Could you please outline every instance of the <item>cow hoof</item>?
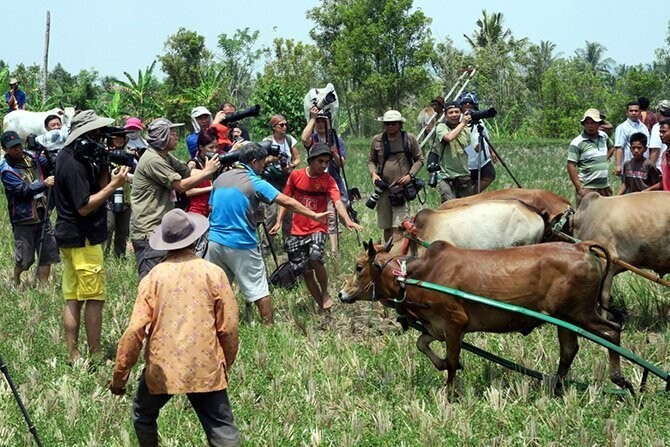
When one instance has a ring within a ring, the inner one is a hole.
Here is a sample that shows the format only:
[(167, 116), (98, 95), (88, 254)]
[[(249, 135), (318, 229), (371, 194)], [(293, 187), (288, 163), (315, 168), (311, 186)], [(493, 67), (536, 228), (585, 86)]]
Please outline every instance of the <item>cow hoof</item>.
[(618, 386), (629, 391), (634, 398), (636, 396), (635, 391), (633, 386), (631, 382), (627, 380), (624, 376), (620, 375), (618, 375), (611, 378), (611, 381)]

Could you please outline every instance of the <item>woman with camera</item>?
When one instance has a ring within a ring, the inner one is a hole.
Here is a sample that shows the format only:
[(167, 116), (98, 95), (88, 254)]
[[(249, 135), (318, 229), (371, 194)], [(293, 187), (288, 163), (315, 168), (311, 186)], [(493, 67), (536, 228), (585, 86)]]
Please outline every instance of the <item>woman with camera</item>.
[[(192, 212), (208, 217), (209, 213), (209, 199), (212, 188), (213, 180), (206, 178), (193, 188), (188, 190), (184, 194), (188, 201), (185, 211)], [(215, 131), (211, 129), (205, 130), (201, 130), (198, 135), (197, 142), (198, 149), (195, 157), (186, 164), (192, 169), (203, 169), (209, 154), (218, 153), (217, 136)]]
[[(296, 145), (296, 139), (287, 133), (288, 125), (285, 117), (277, 114), (271, 117), (269, 124), (273, 131), (272, 135), (267, 137), (262, 141), (270, 141), (272, 145), (279, 147), (279, 157), (268, 157), (269, 163), (263, 173), (263, 178), (278, 190), (283, 191), (291, 172), (300, 165), (301, 160)], [(276, 222), (278, 210), (277, 205), (273, 203), (267, 209), (266, 213), (265, 224), (268, 228), (272, 228)], [(282, 236), (290, 234), (292, 218), (292, 212), (288, 211), (282, 223)]]

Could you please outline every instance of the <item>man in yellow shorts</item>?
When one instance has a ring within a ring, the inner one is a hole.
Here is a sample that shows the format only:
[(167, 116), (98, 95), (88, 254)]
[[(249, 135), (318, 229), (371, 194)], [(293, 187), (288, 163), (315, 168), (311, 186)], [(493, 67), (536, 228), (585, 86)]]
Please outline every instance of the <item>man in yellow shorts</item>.
[(102, 312), (105, 296), (102, 244), (107, 238), (106, 215), (106, 202), (114, 190), (125, 183), (128, 167), (123, 167), (111, 173), (104, 160), (104, 146), (101, 142), (102, 137), (101, 128), (112, 124), (112, 119), (98, 117), (91, 109), (79, 113), (73, 118), (71, 129), (64, 148), (58, 153), (55, 170), (55, 184), (57, 215), (55, 235), (63, 263), (62, 289), (65, 301), (64, 322), (69, 362), (76, 361), (80, 356), (78, 345), (81, 311), (84, 306), (84, 317), (89, 353), (92, 357), (101, 353), (101, 336)]

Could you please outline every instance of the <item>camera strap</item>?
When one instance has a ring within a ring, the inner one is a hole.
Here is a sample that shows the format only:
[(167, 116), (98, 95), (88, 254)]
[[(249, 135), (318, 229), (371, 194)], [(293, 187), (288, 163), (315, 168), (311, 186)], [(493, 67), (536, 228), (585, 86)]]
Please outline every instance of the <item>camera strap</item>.
[[(387, 132), (383, 132), (382, 136), (383, 154), (383, 159), (381, 164), (378, 168), (378, 174), (381, 178), (385, 164), (391, 154), (390, 150), (390, 144)], [(410, 170), (414, 163), (412, 157), (406, 131), (401, 131), (401, 136), (403, 143), (403, 151), (407, 160)]]

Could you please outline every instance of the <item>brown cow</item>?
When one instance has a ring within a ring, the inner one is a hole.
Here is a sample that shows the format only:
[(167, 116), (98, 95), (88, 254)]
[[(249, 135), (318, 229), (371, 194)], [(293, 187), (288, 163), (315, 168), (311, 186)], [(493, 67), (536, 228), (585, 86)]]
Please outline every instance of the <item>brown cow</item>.
[[(486, 191), (476, 195), (458, 199), (450, 200), (441, 204), (439, 210), (453, 209), (461, 206), (484, 202), (492, 200), (517, 200), (525, 204), (536, 211), (548, 224), (548, 234), (551, 226), (560, 220), (566, 212), (572, 213), (572, 205), (570, 201), (561, 196), (547, 190), (535, 189), (509, 188), (500, 190)], [(567, 226), (565, 229), (567, 233)]]
[[(553, 316), (581, 327), (615, 344), (620, 345), (620, 326), (601, 317), (597, 310), (602, 271), (608, 269), (608, 263), (597, 258), (593, 252), (594, 243), (550, 243), (497, 250), (473, 250), (458, 248), (443, 241), (433, 242), (422, 257), (410, 259), (406, 265), (406, 277), (439, 284), (474, 294), (521, 306)], [(527, 316), (503, 311), (453, 296), (408, 285), (406, 289), (406, 298), (400, 310), (411, 319), (422, 323), (426, 331), (417, 339), (417, 346), (433, 363), (438, 370), (447, 370), (447, 386), (452, 387), (459, 360), (462, 337), (469, 332), (520, 332), (525, 335), (544, 322)], [(347, 279), (338, 296), (342, 302), (353, 302), (359, 299), (378, 300), (387, 306), (398, 308), (393, 300), (402, 296), (401, 286), (397, 280), (398, 267), (395, 261), (408, 258), (395, 257), (386, 251), (378, 252), (371, 242), (365, 246), (367, 251), (357, 259), (354, 274)], [(578, 334), (559, 327), (560, 360), (557, 375), (559, 389), (578, 350)], [(632, 387), (620, 370), (620, 359), (617, 353), (610, 351), (610, 377), (613, 382), (632, 391)], [(445, 341), (447, 354), (443, 360), (429, 347), (433, 340)]]
[[(573, 219), (574, 236), (581, 240), (593, 240), (605, 246), (612, 255), (637, 267), (650, 269), (662, 276), (670, 272), (670, 193), (663, 191), (635, 193), (613, 197), (603, 197), (593, 192), (584, 197)], [(603, 291), (603, 306), (608, 307), (613, 277), (625, 269), (615, 264), (605, 280)]]

